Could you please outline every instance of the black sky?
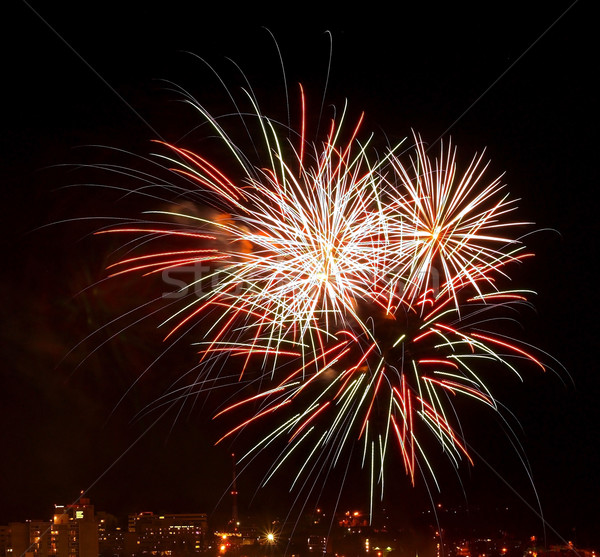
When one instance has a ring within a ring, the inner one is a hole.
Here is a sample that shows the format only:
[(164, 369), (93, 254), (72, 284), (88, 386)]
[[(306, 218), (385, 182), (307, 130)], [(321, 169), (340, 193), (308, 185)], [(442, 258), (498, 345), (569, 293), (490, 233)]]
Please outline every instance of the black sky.
[[(193, 366), (195, 354), (181, 346), (169, 369), (152, 370), (111, 414), (118, 400), (155, 356), (161, 337), (148, 324), (108, 341), (113, 328), (83, 339), (126, 308), (118, 285), (84, 289), (101, 278), (112, 244), (89, 236), (99, 225), (89, 221), (43, 226), (76, 217), (132, 214), (138, 203), (96, 188), (69, 188), (82, 181), (103, 178), (70, 165), (106, 163), (106, 152), (83, 146), (104, 145), (147, 155), (156, 136), (178, 141), (198, 124), (191, 112), (182, 110), (164, 79), (186, 88), (211, 111), (220, 112), (227, 104), (217, 78), (192, 53), (209, 61), (225, 79), (234, 74), (225, 58), (232, 57), (244, 70), (264, 106), (285, 107), (284, 89), (275, 45), (263, 26), (273, 31), (282, 53), (291, 91), (299, 80), (306, 86), (313, 111), (319, 110), (330, 52), (326, 29), (333, 35), (333, 55), (326, 99), (339, 107), (347, 97), (353, 115), (365, 110), (369, 129), (385, 131), (392, 143), (417, 129), (430, 142), (450, 134), (466, 158), (486, 146), (493, 172), (504, 172), (512, 194), (520, 199), (520, 216), (549, 231), (531, 237), (536, 256), (518, 276), (519, 286), (535, 289), (537, 314), (524, 314), (524, 337), (563, 362), (570, 376), (527, 376), (524, 384), (507, 381), (502, 398), (523, 424), (522, 438), (549, 526), (568, 540), (576, 533), (582, 543), (597, 543), (600, 452), (598, 440), (600, 382), (596, 363), (597, 255), (597, 128), (594, 77), (597, 72), (595, 35), (589, 3), (558, 2), (525, 9), (523, 3), (395, 5), (391, 8), (293, 6), (294, 13), (183, 1), (151, 6), (143, 2), (55, 3), (10, 1), (2, 36), (3, 111), (0, 137), (3, 251), (0, 398), (4, 424), (0, 433), (0, 522), (49, 516), (51, 504), (68, 502), (93, 483), (130, 446), (130, 450), (88, 492), (99, 508), (118, 513), (146, 510), (212, 510), (229, 482), (229, 447), (212, 447), (218, 433), (199, 407), (176, 422), (169, 418), (131, 448), (150, 421), (132, 422), (134, 415), (170, 382), (177, 370)], [(503, 456), (507, 443), (482, 419), (470, 443), (535, 507), (535, 498), (515, 455)], [(493, 500), (514, 503), (533, 525), (537, 519), (480, 461), (463, 479), (468, 501)], [(445, 474), (455, 486), (444, 487), (438, 498), (446, 504), (465, 504), (451, 474)], [(423, 493), (398, 485), (398, 493), (423, 509), (429, 504)], [(242, 480), (246, 492), (254, 491), (255, 471)], [(268, 507), (269, 495), (260, 494), (254, 508)]]

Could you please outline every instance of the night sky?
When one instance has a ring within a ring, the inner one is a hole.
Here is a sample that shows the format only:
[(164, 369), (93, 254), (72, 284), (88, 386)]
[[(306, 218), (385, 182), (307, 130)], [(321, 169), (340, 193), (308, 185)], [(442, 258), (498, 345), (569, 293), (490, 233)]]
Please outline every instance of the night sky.
[[(116, 148), (144, 157), (154, 149), (151, 140), (161, 138), (198, 148), (201, 143), (200, 119), (181, 104), (170, 82), (184, 88), (215, 114), (233, 110), (218, 79), (198, 57), (207, 60), (238, 96), (242, 82), (225, 58), (232, 58), (243, 68), (263, 107), (285, 115), (285, 92), (276, 48), (266, 28), (278, 39), (291, 92), (302, 82), (316, 121), (326, 81), (331, 31), (333, 52), (324, 119), (348, 98), (351, 116), (366, 111), (365, 129), (385, 132), (391, 144), (417, 130), (429, 143), (450, 135), (465, 159), (485, 147), (492, 162), (490, 175), (502, 173), (512, 195), (519, 198), (519, 217), (533, 222), (540, 231), (527, 242), (537, 255), (514, 274), (516, 286), (536, 290), (535, 312), (523, 311), (521, 337), (558, 359), (557, 374), (528, 370), (522, 384), (510, 377), (498, 383), (499, 398), (518, 417), (523, 429), (518, 435), (530, 462), (550, 537), (599, 544), (600, 456), (598, 441), (600, 381), (597, 366), (597, 119), (593, 75), (597, 73), (595, 29), (589, 3), (555, 2), (532, 10), (517, 2), (490, 3), (483, 9), (474, 4), (403, 6), (403, 2), (381, 11), (373, 4), (348, 13), (348, 7), (294, 5), (289, 15), (261, 8), (174, 1), (153, 8), (140, 1), (88, 3), (10, 0), (2, 35), (2, 104), (0, 181), (2, 198), (2, 295), (0, 407), (3, 417), (0, 439), (0, 522), (49, 517), (53, 503), (69, 503), (84, 489), (99, 509), (118, 514), (144, 510), (228, 513), (228, 501), (218, 503), (230, 480), (230, 446), (212, 446), (223, 431), (200, 402), (151, 426), (158, 413), (137, 420), (136, 415), (197, 361), (194, 349), (183, 344), (141, 376), (164, 348), (152, 318), (124, 331), (110, 321), (152, 296), (152, 286), (130, 280), (100, 282), (118, 240), (91, 235), (108, 222), (99, 217), (138, 217), (148, 201), (90, 184), (129, 187), (129, 179), (99, 172), (94, 166), (109, 163), (136, 165), (136, 157), (117, 154)], [(541, 531), (535, 495), (524, 470), (494, 417), (466, 408), (476, 467), (460, 471), (461, 484), (440, 456), (441, 493), (433, 497), (445, 506), (500, 507), (507, 505), (536, 533)], [(264, 463), (259, 462), (240, 477), (241, 506), (251, 512), (284, 512), (294, 497), (285, 495), (286, 475), (254, 496)], [(392, 483), (388, 502), (402, 520), (431, 506), (423, 486), (411, 489), (402, 471)]]

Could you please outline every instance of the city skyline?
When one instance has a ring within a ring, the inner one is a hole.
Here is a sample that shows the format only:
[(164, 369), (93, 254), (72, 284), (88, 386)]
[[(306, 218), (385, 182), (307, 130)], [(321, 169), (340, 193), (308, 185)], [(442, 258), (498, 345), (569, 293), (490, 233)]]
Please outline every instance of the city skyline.
[[(520, 557), (524, 555), (555, 557), (576, 553), (582, 557), (595, 557), (596, 549), (578, 545), (572, 540), (562, 543), (546, 543), (535, 536), (517, 532), (511, 528), (509, 509), (496, 509), (494, 528), (485, 519), (470, 523), (467, 509), (438, 506), (435, 517), (432, 510), (421, 512), (418, 520), (409, 528), (398, 526), (385, 512), (372, 522), (368, 512), (340, 509), (331, 517), (320, 508), (287, 522), (274, 515), (270, 517), (249, 515), (235, 522), (235, 502), (232, 507), (233, 514), (228, 522), (209, 521), (207, 513), (198, 512), (179, 513), (146, 511), (130, 513), (125, 517), (118, 517), (104, 510), (97, 510), (90, 499), (82, 496), (78, 501), (65, 505), (56, 505), (49, 520), (9, 521), (7, 525), (0, 524), (0, 557), (27, 555), (31, 557), (74, 557), (156, 555), (188, 556), (193, 555), (225, 555), (244, 556), (275, 555), (333, 555), (397, 557), (419, 554), (431, 557)], [(440, 517), (444, 517), (445, 527), (440, 530)]]

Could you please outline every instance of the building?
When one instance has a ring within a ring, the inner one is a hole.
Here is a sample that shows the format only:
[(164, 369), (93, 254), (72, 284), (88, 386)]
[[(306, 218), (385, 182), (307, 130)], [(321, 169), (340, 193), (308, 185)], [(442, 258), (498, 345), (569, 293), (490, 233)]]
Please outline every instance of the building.
[(9, 526), (0, 525), (0, 557), (7, 557), (7, 550), (11, 547), (10, 540), (10, 531)]
[(38, 520), (29, 520), (25, 522), (13, 522), (6, 526), (0, 527), (0, 557), (49, 557), (51, 544), (51, 522)]
[(125, 539), (127, 535), (127, 531), (119, 526), (119, 522), (116, 516), (106, 512), (101, 511), (96, 513), (96, 520), (98, 527), (99, 545), (100, 557), (112, 557), (125, 555)]
[[(50, 534), (50, 540), (49, 557), (99, 557), (99, 544), (98, 527), (93, 506), (88, 498), (81, 497), (77, 503), (65, 506), (56, 504)], [(40, 554), (40, 557), (46, 557)]]
[(125, 555), (187, 556), (203, 552), (206, 548), (208, 525), (207, 513), (170, 514), (158, 515), (151, 512), (144, 512), (128, 515), (128, 531), (125, 537)]

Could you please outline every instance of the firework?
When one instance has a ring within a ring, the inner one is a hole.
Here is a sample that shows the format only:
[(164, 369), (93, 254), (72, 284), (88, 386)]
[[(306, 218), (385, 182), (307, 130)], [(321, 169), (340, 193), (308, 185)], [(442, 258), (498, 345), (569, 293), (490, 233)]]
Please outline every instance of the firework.
[[(504, 292), (497, 284), (510, 264), (529, 256), (510, 232), (523, 223), (507, 219), (515, 207), (498, 178), (487, 181), (482, 155), (476, 155), (463, 173), (458, 170), (455, 149), (448, 145), (432, 160), (418, 135), (408, 165), (401, 161), (398, 145), (379, 158), (363, 136), (361, 116), (346, 132), (346, 112), (332, 120), (321, 142), (310, 143), (305, 136), (304, 95), (299, 134), (263, 115), (254, 103), (253, 126), (259, 130), (264, 159), (253, 165), (218, 121), (196, 105), (229, 152), (233, 163), (227, 172), (197, 152), (164, 143), (162, 157), (193, 193), (199, 191), (216, 209), (208, 216), (192, 209), (152, 212), (153, 224), (115, 227), (102, 232), (134, 235), (141, 251), (111, 265), (111, 273), (162, 274), (200, 264), (210, 269), (185, 286), (194, 290), (164, 322), (170, 340), (204, 322), (197, 344), (203, 372), (196, 384), (171, 393), (172, 400), (203, 391), (207, 379), (218, 381), (225, 360), (236, 367), (238, 397), (216, 415), (245, 416), (218, 441), (229, 438), (260, 424), (263, 432), (245, 458), (276, 445), (280, 454), (265, 478), (269, 479), (291, 456), (301, 451), (305, 457), (291, 484), (297, 484), (336, 464), (358, 439), (372, 489), (384, 485), (383, 464), (392, 450), (400, 454), (411, 483), (419, 471), (436, 477), (421, 440), (427, 431), (435, 437), (454, 464), (471, 459), (454, 409), (457, 396), (469, 397), (497, 411), (498, 405), (478, 368), (496, 364), (518, 375), (515, 362), (523, 358), (544, 369), (542, 362), (520, 344), (483, 328), (506, 306), (526, 302), (526, 292)], [(169, 249), (147, 251), (160, 241), (168, 241)], [(181, 242), (182, 249), (171, 249), (175, 241)]]
[(443, 143), (434, 163), (427, 153), (426, 146), (419, 136), (415, 135), (415, 150), (409, 169), (396, 157), (392, 157), (391, 163), (399, 183), (395, 198), (390, 204), (390, 209), (396, 211), (395, 219), (402, 223), (401, 235), (406, 239), (401, 253), (406, 255), (406, 262), (399, 272), (407, 282), (405, 295), (411, 303), (432, 286), (450, 294), (458, 307), (457, 285), (467, 282), (481, 294), (489, 287), (494, 288), (494, 278), (504, 265), (527, 256), (521, 243), (509, 234), (511, 228), (520, 227), (528, 223), (511, 221), (506, 218), (516, 207), (514, 199), (510, 199), (498, 177), (489, 182), (484, 181), (487, 164), (482, 167), (483, 155), (475, 155), (464, 172), (457, 173), (456, 151), (450, 144), (445, 151)]

